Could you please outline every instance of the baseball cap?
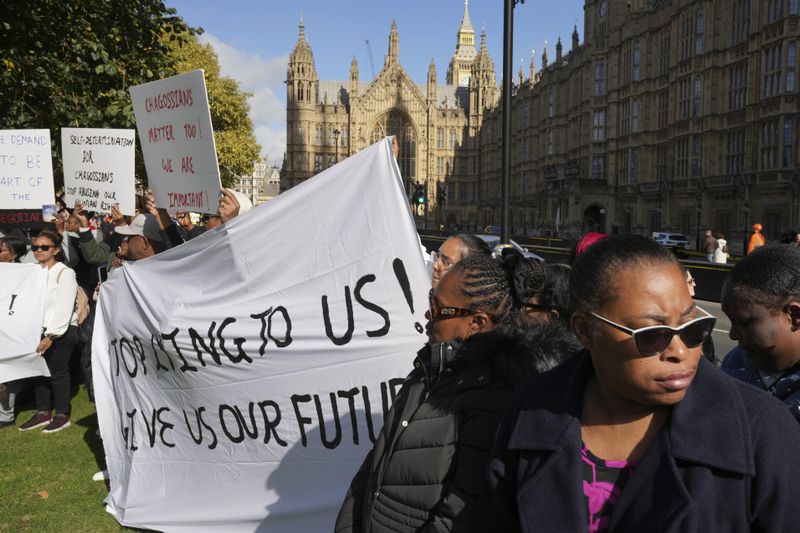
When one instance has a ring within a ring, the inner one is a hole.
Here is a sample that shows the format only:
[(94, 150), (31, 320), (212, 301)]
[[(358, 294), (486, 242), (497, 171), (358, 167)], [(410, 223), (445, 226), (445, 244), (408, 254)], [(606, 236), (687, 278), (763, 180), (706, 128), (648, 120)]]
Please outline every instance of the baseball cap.
[(163, 240), (160, 234), (158, 222), (152, 214), (141, 213), (133, 219), (129, 225), (125, 225), (115, 228), (115, 232), (122, 235), (136, 235), (144, 237), (150, 240), (162, 242)]

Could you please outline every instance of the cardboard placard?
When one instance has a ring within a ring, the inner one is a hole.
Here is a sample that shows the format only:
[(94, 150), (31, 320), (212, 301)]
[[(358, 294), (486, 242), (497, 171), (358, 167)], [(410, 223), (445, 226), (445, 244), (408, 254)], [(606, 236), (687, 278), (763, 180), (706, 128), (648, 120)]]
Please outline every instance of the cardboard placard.
[(75, 201), (80, 201), (86, 210), (107, 214), (116, 203), (124, 215), (135, 215), (135, 129), (62, 128), (61, 135), (65, 191), (65, 201), (68, 206), (74, 205)]
[(30, 130), (0, 130), (0, 209), (19, 210), (28, 209), (41, 211), (43, 204), (55, 204), (50, 137), (50, 132), (46, 129), (32, 129)]
[(218, 163), (203, 71), (197, 70), (188, 73), (141, 85), (131, 87), (130, 91), (150, 187), (153, 191), (156, 205), (173, 213), (178, 210), (184, 210), (211, 214), (216, 213), (221, 185)]

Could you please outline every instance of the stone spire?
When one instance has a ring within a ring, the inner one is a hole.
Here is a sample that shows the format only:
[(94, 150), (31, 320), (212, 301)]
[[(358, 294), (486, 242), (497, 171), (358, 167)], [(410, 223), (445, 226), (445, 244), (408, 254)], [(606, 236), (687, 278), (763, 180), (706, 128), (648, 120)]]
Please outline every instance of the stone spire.
[(524, 59), (521, 59), (518, 73), (519, 85), (521, 87), (523, 83), (524, 78), (523, 67)]
[(544, 50), (542, 56), (542, 70), (546, 69), (548, 65), (547, 50), (547, 42), (545, 39), (544, 46)]
[(572, 34), (572, 51), (574, 52), (578, 50), (579, 46), (579, 35), (577, 29), (577, 25), (575, 25), (574, 30)]
[(349, 93), (350, 97), (358, 96), (359, 84), (359, 75), (357, 59), (356, 59), (355, 54), (351, 62), (350, 71), (350, 77), (349, 82), (350, 88)]
[(295, 46), (290, 54), (287, 66), (287, 105), (313, 105), (316, 101), (318, 79), (315, 67), (313, 53), (309, 44), (306, 39), (303, 19), (301, 14), (299, 28), (298, 39)]
[(437, 76), (435, 63), (433, 58), (432, 58), (429, 66), (427, 80), (427, 96), (429, 100), (435, 101), (437, 89), (436, 88), (437, 80)]
[(557, 41), (556, 48), (556, 65), (560, 65), (562, 60), (562, 45), (559, 37)]
[(389, 45), (387, 59), (387, 64), (394, 64), (398, 63), (399, 47), (399, 40), (396, 22), (393, 18), (389, 38)]
[(532, 49), (532, 52), (530, 64), (530, 82), (532, 85), (535, 81), (536, 70), (535, 63), (535, 50)]

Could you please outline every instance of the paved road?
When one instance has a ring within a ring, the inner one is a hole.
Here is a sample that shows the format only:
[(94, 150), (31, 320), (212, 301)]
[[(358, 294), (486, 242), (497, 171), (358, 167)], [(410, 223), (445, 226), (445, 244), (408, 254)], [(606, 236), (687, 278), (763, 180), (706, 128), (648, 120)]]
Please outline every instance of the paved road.
[(730, 330), (730, 322), (728, 318), (722, 311), (719, 303), (699, 300), (696, 300), (696, 304), (716, 317), (717, 321), (714, 332), (712, 334), (714, 341), (716, 355), (720, 360), (733, 348), (737, 345), (736, 341), (731, 340), (728, 334)]

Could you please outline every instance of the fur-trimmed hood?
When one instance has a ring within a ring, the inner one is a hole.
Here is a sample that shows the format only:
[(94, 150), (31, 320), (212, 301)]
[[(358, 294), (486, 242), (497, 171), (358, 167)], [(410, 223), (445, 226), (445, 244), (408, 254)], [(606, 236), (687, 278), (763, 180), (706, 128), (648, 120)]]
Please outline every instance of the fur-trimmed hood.
[(455, 341), (448, 343), (432, 343), (419, 352), (415, 366), (418, 362), (424, 369), (430, 385), (436, 384), (443, 375), (456, 374), (473, 365), (490, 368), (492, 380), (503, 380), (515, 385), (523, 383), (529, 378), (552, 369), (568, 359), (581, 348), (574, 336), (561, 321), (554, 320), (526, 329), (501, 326), (489, 332), (474, 335), (463, 341)]

